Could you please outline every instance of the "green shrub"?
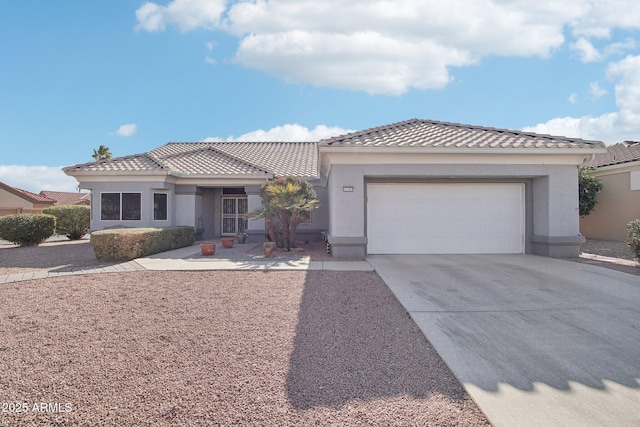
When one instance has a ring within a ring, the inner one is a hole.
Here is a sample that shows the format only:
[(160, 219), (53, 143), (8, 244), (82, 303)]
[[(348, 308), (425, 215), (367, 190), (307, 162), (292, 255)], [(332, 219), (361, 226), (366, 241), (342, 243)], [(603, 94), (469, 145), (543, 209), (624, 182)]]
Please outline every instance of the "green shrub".
[(635, 260), (640, 261), (640, 219), (635, 219), (627, 224), (626, 228), (628, 237), (627, 238), (627, 243), (631, 249), (633, 255)]
[(97, 259), (103, 261), (127, 261), (157, 253), (193, 245), (195, 232), (193, 227), (183, 226), (152, 228), (135, 228), (115, 229), (96, 231), (91, 234), (92, 248)]
[(56, 218), (51, 215), (19, 214), (0, 217), (0, 239), (6, 240), (21, 246), (27, 246), (38, 245), (53, 235), (55, 230), (56, 222)]
[(592, 175), (594, 168), (579, 168), (579, 214), (582, 218), (588, 216), (593, 210), (598, 202), (597, 197), (597, 193), (602, 190), (603, 185), (598, 177)]
[(63, 205), (61, 206), (55, 206), (43, 209), (43, 213), (52, 215), (56, 217), (56, 234), (65, 235), (72, 240), (77, 240), (82, 238), (88, 231), (90, 227), (90, 207), (83, 205)]

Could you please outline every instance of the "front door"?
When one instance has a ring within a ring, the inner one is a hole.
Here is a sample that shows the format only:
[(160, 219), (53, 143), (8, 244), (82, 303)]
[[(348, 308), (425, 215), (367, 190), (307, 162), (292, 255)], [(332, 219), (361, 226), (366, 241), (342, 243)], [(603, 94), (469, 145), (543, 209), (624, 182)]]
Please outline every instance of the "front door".
[(247, 212), (248, 205), (246, 196), (235, 196), (231, 197), (225, 196), (222, 199), (222, 235), (235, 235), (239, 233), (243, 233), (246, 230), (248, 221), (244, 216)]

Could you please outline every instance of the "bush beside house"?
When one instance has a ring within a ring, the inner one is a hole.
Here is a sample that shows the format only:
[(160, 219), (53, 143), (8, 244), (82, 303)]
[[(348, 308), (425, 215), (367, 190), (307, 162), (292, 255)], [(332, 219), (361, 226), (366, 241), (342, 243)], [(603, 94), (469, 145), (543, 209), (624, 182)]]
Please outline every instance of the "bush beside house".
[(56, 234), (63, 235), (72, 240), (79, 240), (87, 233), (90, 227), (90, 207), (85, 205), (63, 205), (59, 206), (55, 206), (43, 209), (43, 213), (55, 216), (56, 218)]
[(20, 246), (31, 246), (40, 244), (54, 234), (56, 226), (56, 217), (51, 215), (21, 214), (16, 214), (0, 217), (0, 239), (9, 241)]
[(633, 256), (635, 260), (640, 262), (640, 219), (636, 219), (630, 222), (629, 222), (626, 228), (628, 234), (627, 243), (631, 249)]
[(97, 259), (103, 261), (127, 261), (162, 252), (192, 245), (194, 241), (195, 231), (193, 227), (183, 226), (175, 226), (159, 228), (137, 228), (102, 230), (91, 233), (92, 248)]
[(593, 168), (580, 167), (579, 172), (579, 214), (582, 218), (588, 216), (594, 209), (598, 201), (597, 196), (598, 192), (602, 190), (603, 185), (600, 179), (592, 174)]

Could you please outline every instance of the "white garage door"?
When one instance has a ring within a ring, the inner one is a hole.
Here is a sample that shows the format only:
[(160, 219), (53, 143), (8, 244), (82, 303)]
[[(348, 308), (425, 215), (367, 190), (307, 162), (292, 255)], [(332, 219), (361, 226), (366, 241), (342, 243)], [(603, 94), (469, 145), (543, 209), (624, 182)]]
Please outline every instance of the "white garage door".
[(367, 185), (367, 233), (369, 254), (409, 254), (524, 253), (524, 184), (483, 184), (380, 184), (376, 183)]

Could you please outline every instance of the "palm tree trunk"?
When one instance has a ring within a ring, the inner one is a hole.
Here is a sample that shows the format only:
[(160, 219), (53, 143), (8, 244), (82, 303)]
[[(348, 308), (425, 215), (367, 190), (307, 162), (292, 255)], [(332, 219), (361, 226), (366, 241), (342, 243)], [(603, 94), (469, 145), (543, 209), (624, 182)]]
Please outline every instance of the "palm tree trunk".
[(291, 215), (290, 224), (290, 238), (289, 242), (290, 248), (292, 247), (296, 247), (296, 239), (297, 229), (299, 218), (299, 214), (296, 212)]
[(286, 251), (289, 251), (290, 249), (289, 237), (290, 233), (289, 213), (286, 209), (281, 210), (282, 230), (282, 234), (283, 246)]

